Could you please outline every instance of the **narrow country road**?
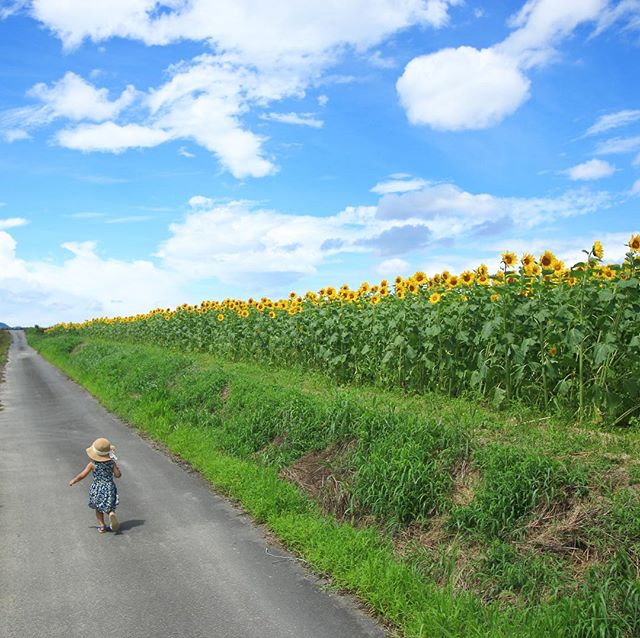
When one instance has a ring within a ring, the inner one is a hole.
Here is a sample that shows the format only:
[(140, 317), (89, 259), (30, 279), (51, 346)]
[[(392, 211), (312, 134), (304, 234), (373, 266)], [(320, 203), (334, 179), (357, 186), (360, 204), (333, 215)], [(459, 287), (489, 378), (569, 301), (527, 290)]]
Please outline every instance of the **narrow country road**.
[[(323, 591), (317, 578), (307, 573), (297, 561), (275, 558), (264, 551), (269, 544), (262, 532), (225, 500), (213, 494), (202, 479), (178, 466), (101, 407), (93, 398), (40, 357), (27, 345), (23, 332), (14, 332), (5, 383), (0, 384), (0, 638), (72, 638), (103, 634), (120, 638), (381, 638), (387, 634), (343, 597)], [(85, 449), (100, 435), (115, 442), (123, 475), (119, 483), (121, 533), (97, 534), (93, 512), (86, 503), (90, 477), (70, 489), (67, 482), (87, 464)], [(283, 556), (284, 551), (270, 546), (270, 552)]]

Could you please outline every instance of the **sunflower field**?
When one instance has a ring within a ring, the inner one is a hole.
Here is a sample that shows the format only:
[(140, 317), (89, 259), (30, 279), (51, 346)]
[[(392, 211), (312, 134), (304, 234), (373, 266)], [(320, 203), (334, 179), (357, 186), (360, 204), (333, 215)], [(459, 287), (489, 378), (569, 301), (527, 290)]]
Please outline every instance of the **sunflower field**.
[(466, 394), (480, 396), (496, 405), (517, 401), (537, 408), (574, 414), (577, 419), (614, 424), (640, 423), (640, 235), (631, 235), (623, 264), (605, 264), (601, 243), (596, 240), (583, 261), (568, 267), (548, 250), (538, 257), (503, 252), (499, 271), (491, 275), (485, 265), (458, 275), (445, 272), (429, 277), (422, 272), (373, 285), (363, 282), (358, 289), (329, 287), (300, 296), (293, 291), (287, 299), (205, 301), (129, 317), (99, 318), (80, 324), (60, 324), (47, 331), (79, 333), (102, 338), (146, 342), (187, 351), (212, 353), (231, 360), (258, 360), (277, 366), (295, 366), (318, 369), (339, 381), (402, 387), (413, 392), (439, 391), (451, 396)]

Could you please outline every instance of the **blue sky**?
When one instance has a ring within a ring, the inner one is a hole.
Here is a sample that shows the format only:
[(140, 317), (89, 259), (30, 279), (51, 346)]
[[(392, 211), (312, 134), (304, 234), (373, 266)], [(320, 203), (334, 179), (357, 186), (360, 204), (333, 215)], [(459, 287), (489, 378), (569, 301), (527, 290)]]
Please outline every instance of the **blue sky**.
[(474, 0), (280, 0), (274, 4), (258, 0), (65, 0), (0, 0), (0, 320), (13, 324), (41, 324), (127, 314), (209, 298), (271, 296), (415, 272), (460, 271), (484, 262), (496, 268), (502, 250), (539, 253), (548, 247), (569, 263), (599, 237), (609, 261), (621, 260), (629, 234), (640, 231), (640, 0), (537, 0), (505, 2)]

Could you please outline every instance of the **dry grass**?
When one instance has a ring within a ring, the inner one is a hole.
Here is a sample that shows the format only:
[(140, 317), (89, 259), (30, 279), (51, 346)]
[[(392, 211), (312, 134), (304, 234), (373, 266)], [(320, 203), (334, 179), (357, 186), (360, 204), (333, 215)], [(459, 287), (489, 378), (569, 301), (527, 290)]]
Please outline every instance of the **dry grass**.
[[(349, 510), (351, 500), (348, 486), (352, 473), (345, 460), (354, 443), (350, 441), (326, 449), (311, 451), (300, 458), (292, 465), (280, 471), (279, 476), (296, 484), (318, 504), (324, 512), (333, 514), (339, 520), (344, 520)], [(285, 436), (281, 435), (272, 442), (273, 446), (283, 445)]]

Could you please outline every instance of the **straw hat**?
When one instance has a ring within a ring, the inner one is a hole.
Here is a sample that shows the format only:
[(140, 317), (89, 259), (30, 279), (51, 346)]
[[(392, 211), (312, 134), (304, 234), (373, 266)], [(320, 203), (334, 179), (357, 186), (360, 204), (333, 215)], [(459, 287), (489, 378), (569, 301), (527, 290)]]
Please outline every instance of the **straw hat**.
[(97, 438), (94, 442), (86, 451), (89, 457), (96, 462), (102, 462), (109, 461), (115, 448), (107, 438)]

